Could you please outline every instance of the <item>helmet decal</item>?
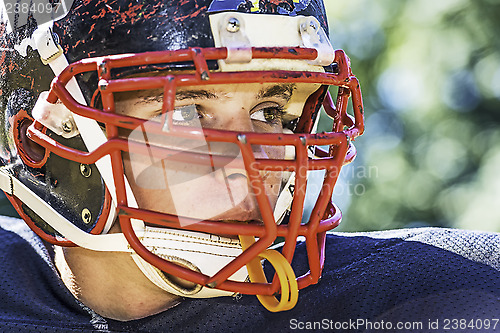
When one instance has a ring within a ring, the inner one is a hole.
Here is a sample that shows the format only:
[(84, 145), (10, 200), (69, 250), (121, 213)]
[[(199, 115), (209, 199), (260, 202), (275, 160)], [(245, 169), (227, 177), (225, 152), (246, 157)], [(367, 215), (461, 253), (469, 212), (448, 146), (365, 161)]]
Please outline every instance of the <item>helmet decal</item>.
[(329, 34), (327, 19), (324, 6), (322, 0), (251, 0), (213, 0), (208, 10), (209, 13), (223, 12), (228, 11), (235, 11), (247, 13), (262, 14), (274, 14), (290, 16), (296, 16), (300, 15), (305, 16), (314, 16), (320, 22), (321, 26), (326, 34)]
[(254, 1), (246, 0), (235, 0), (231, 1), (219, 0), (214, 0), (210, 6), (208, 12), (231, 11), (237, 11), (250, 13), (273, 14), (284, 14), (294, 16), (309, 6), (311, 0), (252, 0)]

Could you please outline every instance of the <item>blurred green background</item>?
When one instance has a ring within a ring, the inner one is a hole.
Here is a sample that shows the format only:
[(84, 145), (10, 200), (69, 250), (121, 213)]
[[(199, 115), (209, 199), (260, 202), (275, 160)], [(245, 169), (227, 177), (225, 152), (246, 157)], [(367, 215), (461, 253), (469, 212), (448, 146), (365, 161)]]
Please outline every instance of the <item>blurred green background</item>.
[[(355, 231), (424, 226), (439, 226), (496, 231), (500, 231), (500, 86), (500, 0), (351, 0), (347, 1), (325, 0), (330, 21), (330, 33), (334, 47), (344, 49), (351, 58), (353, 70), (361, 82), (366, 112), (366, 133), (356, 141), (358, 159), (343, 171), (335, 192), (336, 200), (344, 212), (344, 221), (338, 230)], [(0, 214), (16, 216), (6, 199), (0, 200)], [(320, 129), (326, 129), (331, 125), (325, 118)]]
[(355, 231), (424, 226), (438, 226), (496, 231), (500, 230), (500, 0), (351, 0), (347, 1), (325, 0), (330, 22), (330, 33), (334, 48), (343, 48), (351, 58), (353, 71), (360, 80), (365, 104), (366, 133), (355, 141), (359, 156), (354, 163), (344, 170), (335, 194), (345, 216), (340, 230)]

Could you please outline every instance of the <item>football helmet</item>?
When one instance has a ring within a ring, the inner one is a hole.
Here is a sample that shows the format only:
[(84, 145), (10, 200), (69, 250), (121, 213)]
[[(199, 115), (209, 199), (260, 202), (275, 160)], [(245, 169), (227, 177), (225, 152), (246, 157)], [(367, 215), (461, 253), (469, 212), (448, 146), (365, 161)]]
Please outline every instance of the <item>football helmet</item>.
[[(349, 59), (342, 50), (334, 50), (330, 44), (325, 10), (321, 0), (250, 0), (136, 1), (61, 1), (68, 6), (64, 15), (53, 15), (48, 21), (31, 14), (24, 22), (12, 21), (4, 11), (0, 28), (0, 61), (1, 153), (0, 186), (25, 222), (44, 240), (60, 246), (78, 246), (97, 251), (121, 251), (130, 253), (141, 270), (157, 286), (171, 293), (188, 297), (212, 297), (239, 293), (256, 295), (264, 306), (272, 312), (291, 309), (297, 301), (298, 290), (318, 282), (324, 262), (325, 233), (340, 224), (341, 212), (331, 201), (333, 189), (342, 166), (352, 161), (356, 154), (352, 141), (364, 132), (363, 107), (359, 83), (351, 71)], [(280, 95), (285, 101), (280, 108), (264, 106), (251, 115), (254, 122), (277, 125), (277, 130), (262, 130), (212, 126), (202, 117), (196, 99), (210, 100), (219, 87), (245, 87), (258, 86), (258, 98)], [(310, 172), (323, 172), (323, 184), (316, 184), (316, 199), (310, 216), (303, 217), (306, 194), (312, 191), (307, 179)], [(255, 203), (256, 216), (250, 218), (230, 217), (225, 213), (249, 198)], [(299, 236), (306, 242), (308, 267), (292, 269), (291, 264)], [(314, 133), (321, 105), (334, 122), (331, 132)], [(133, 96), (141, 101), (154, 101), (156, 110), (147, 117), (136, 116)], [(164, 204), (148, 204), (140, 198), (146, 192)], [(243, 194), (231, 185), (234, 179), (245, 180)], [(203, 205), (203, 198), (214, 197), (220, 205)], [(264, 273), (261, 260), (269, 261), (271, 278)], [(337, 99), (333, 102), (328, 91), (330, 85), (337, 89)], [(196, 287), (186, 287), (173, 277), (191, 281)], [(278, 189), (268, 184), (270, 178), (279, 179)], [(205, 185), (218, 178), (220, 188)], [(48, 0), (49, 7), (55, 10), (58, 4)], [(270, 249), (278, 243), (283, 244), (280, 250)], [(352, 111), (346, 112), (351, 99)]]

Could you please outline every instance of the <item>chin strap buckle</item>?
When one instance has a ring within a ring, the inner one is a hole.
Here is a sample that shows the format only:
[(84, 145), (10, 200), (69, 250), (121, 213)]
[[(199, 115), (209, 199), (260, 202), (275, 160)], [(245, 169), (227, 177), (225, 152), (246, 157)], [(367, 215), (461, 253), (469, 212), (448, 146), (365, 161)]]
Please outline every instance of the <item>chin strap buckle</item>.
[[(298, 285), (295, 274), (290, 264), (282, 254), (275, 250), (268, 249), (259, 254), (259, 258), (255, 258), (246, 265), (249, 276), (251, 282), (256, 283), (268, 283), (264, 273), (262, 265), (259, 259), (264, 259), (269, 261), (274, 268), (280, 283), (281, 291), (280, 289), (281, 297), (279, 301), (275, 296), (263, 295), (257, 295), (257, 298), (266, 309), (272, 312), (279, 312), (292, 309), (296, 304), (298, 300)], [(239, 236), (243, 251), (256, 242), (253, 236), (243, 236)]]
[(52, 31), (52, 29), (48, 28), (39, 28), (34, 32), (33, 36), (36, 47), (40, 55), (41, 60), (44, 65), (47, 65), (51, 62), (58, 57), (63, 54), (63, 50), (59, 44), (55, 39), (56, 35)]

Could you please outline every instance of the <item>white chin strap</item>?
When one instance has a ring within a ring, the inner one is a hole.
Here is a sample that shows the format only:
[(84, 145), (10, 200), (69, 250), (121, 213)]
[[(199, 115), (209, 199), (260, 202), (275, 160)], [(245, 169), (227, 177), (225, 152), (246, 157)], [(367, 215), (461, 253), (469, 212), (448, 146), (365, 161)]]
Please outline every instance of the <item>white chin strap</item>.
[[(222, 268), (238, 256), (242, 251), (239, 240), (201, 233), (188, 231), (162, 228), (147, 227), (141, 239), (142, 244), (152, 252), (158, 256), (182, 266), (209, 276), (213, 276)], [(158, 287), (170, 293), (184, 297), (203, 298), (234, 295), (234, 293), (216, 289), (212, 289), (198, 285), (191, 287), (184, 287), (170, 276), (147, 262), (134, 252), (132, 258), (143, 273)], [(231, 281), (246, 281), (248, 274), (245, 266), (229, 277)]]

